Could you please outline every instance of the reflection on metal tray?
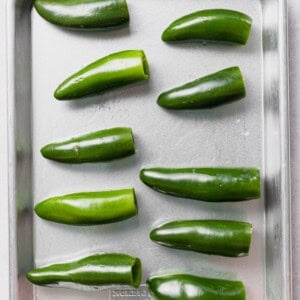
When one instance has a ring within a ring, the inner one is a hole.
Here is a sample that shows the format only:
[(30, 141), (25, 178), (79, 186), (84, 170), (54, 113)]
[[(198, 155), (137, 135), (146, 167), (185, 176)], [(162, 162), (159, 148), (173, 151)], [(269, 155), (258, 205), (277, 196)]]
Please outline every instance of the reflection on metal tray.
[[(121, 251), (140, 257), (144, 266), (143, 283), (150, 274), (165, 270), (177, 270), (215, 277), (243, 280), (246, 284), (248, 299), (291, 300), (289, 149), (287, 65), (286, 9), (284, 0), (224, 1), (220, 0), (200, 1), (149, 0), (145, 1), (128, 0), (131, 17), (130, 28), (101, 33), (84, 33), (65, 30), (46, 22), (32, 8), (29, 0), (6, 0), (8, 19), (7, 43), (8, 51), (9, 81), (8, 108), (9, 117), (10, 253), (11, 299), (134, 299), (149, 299), (144, 286), (133, 295), (128, 289), (89, 292), (33, 287), (24, 278), (25, 272), (33, 266), (77, 256), (85, 252), (100, 251)], [(196, 166), (221, 165), (229, 166), (252, 165), (262, 167), (264, 196), (261, 200), (230, 204), (210, 204), (158, 194), (144, 186), (137, 177), (140, 167), (157, 165), (172, 166)], [(147, 236), (151, 228), (166, 220), (198, 217), (248, 220), (254, 224), (254, 239), (249, 257), (236, 259), (215, 257), (164, 248), (152, 243)], [(47, 196), (77, 191), (129, 187), (136, 187), (140, 216), (117, 224), (79, 228), (49, 223), (34, 216), (32, 212), (33, 205)], [(81, 101), (71, 102), (58, 102), (52, 97), (53, 90), (66, 76), (99, 57), (117, 50), (143, 48), (149, 58), (151, 81)], [(160, 41), (160, 32), (176, 17), (195, 10), (215, 7), (223, 7), (243, 11), (254, 18), (253, 30), (247, 47), (234, 47), (226, 45), (166, 45)], [(45, 160), (39, 155), (39, 148), (49, 141), (115, 125), (131, 126), (135, 133), (137, 152), (135, 156), (107, 164), (91, 164), (80, 166), (67, 166)], [(248, 92), (245, 100), (211, 110), (183, 112), (168, 112), (156, 106), (155, 101), (160, 91), (231, 65), (239, 65), (244, 72)]]

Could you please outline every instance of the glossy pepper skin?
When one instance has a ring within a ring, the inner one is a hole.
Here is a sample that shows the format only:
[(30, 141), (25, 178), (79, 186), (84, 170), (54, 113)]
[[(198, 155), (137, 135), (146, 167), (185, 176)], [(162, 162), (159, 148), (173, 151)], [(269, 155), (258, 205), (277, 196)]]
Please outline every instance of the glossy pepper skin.
[(65, 141), (48, 144), (41, 149), (41, 154), (46, 158), (65, 163), (74, 163), (97, 162), (104, 162), (134, 154), (135, 150), (134, 145), (134, 141), (132, 131), (130, 128), (116, 127), (118, 128), (105, 129), (69, 139)]
[(246, 90), (242, 74), (239, 67), (231, 67), (206, 76), (172, 89), (161, 94), (158, 98), (157, 103), (162, 107), (169, 109), (201, 109), (212, 108), (218, 106), (244, 98), (246, 95)]
[(136, 202), (134, 189), (129, 189), (117, 190), (111, 191), (89, 192), (77, 193), (54, 197), (44, 200), (35, 206), (35, 211), (39, 217), (50, 221), (73, 225), (91, 225), (111, 223), (121, 221), (134, 216), (138, 213)]
[(110, 29), (128, 24), (129, 20), (129, 14), (126, 0), (49, 0), (34, 0), (34, 7), (41, 16), (48, 21), (54, 24), (73, 29), (99, 30)]
[(65, 80), (58, 86), (54, 94), (54, 97), (59, 100), (67, 100), (76, 99), (95, 94), (114, 88), (130, 84), (136, 82), (149, 79), (149, 69), (145, 53), (141, 50), (127, 50), (108, 55), (88, 65)]
[(209, 254), (233, 257), (239, 257), (248, 255), (251, 242), (252, 232), (252, 226), (250, 223), (224, 220), (184, 220), (180, 221), (175, 221), (167, 223), (153, 230), (150, 234), (150, 239), (161, 245), (173, 248), (186, 250)]
[(172, 195), (177, 197), (181, 197), (210, 202), (229, 202), (242, 201), (260, 198), (260, 173), (258, 168), (249, 168), (245, 167), (243, 168), (151, 168), (141, 170), (140, 175), (141, 180), (147, 185), (156, 191)]
[(157, 300), (246, 300), (246, 295), (245, 288), (242, 282), (200, 277), (188, 274), (168, 274), (166, 275), (159, 275), (150, 277), (147, 281), (148, 286), (151, 293)]
[(85, 286), (92, 286), (94, 287), (106, 285), (129, 285), (136, 288), (139, 287), (141, 279), (141, 263), (139, 259), (125, 254), (115, 253), (96, 253), (96, 254), (79, 259), (74, 261), (49, 265), (35, 269), (27, 273), (27, 279), (34, 284), (39, 285), (45, 285), (71, 287), (73, 283)]
[(195, 12), (191, 14), (182, 17), (171, 23), (162, 34), (162, 40), (168, 42), (197, 41), (209, 41), (216, 42), (235, 43), (244, 45), (247, 43), (251, 29), (252, 19), (247, 15), (237, 11), (221, 9), (209, 9)]

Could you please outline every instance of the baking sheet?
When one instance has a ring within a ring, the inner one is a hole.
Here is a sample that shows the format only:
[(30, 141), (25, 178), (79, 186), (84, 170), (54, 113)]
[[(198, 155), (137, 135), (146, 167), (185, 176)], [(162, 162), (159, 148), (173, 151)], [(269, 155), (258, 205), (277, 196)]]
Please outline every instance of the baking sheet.
[[(266, 2), (230, 0), (225, 3), (221, 0), (203, 1), (190, 0), (186, 2), (167, 0), (162, 3), (158, 0), (144, 1), (128, 0), (131, 17), (130, 27), (115, 31), (95, 33), (68, 31), (46, 22), (33, 10), (30, 19), (21, 14), (20, 18), (27, 27), (19, 27), (19, 36), (27, 29), (31, 37), (27, 45), (32, 60), (26, 61), (31, 80), (24, 78), (23, 85), (31, 82), (27, 95), (31, 95), (27, 108), (15, 107), (16, 129), (16, 149), (27, 154), (24, 160), (16, 164), (16, 191), (23, 195), (19, 212), (26, 212), (24, 220), (30, 221), (31, 206), (46, 197), (79, 191), (114, 189), (133, 186), (136, 190), (140, 215), (129, 220), (114, 224), (89, 227), (74, 227), (47, 222), (34, 216), (34, 229), (33, 233), (34, 257), (30, 254), (30, 246), (24, 248), (25, 242), (18, 237), (18, 249), (28, 249), (28, 255), (19, 255), (19, 262), (26, 261), (23, 271), (31, 264), (30, 255), (36, 265), (67, 259), (94, 251), (123, 252), (140, 257), (143, 263), (143, 283), (149, 275), (166, 270), (179, 270), (206, 276), (243, 280), (246, 286), (248, 299), (290, 299), (268, 291), (268, 259), (273, 258), (271, 251), (264, 259), (269, 240), (265, 233), (265, 228), (273, 229), (272, 218), (268, 224), (268, 198), (241, 203), (214, 204), (175, 198), (154, 192), (140, 182), (138, 172), (142, 167), (155, 166), (257, 166), (268, 171), (269, 161), (265, 160), (266, 145), (279, 146), (285, 133), (274, 129), (277, 139), (265, 135), (274, 119), (268, 118), (265, 76), (267, 66), (269, 75), (278, 80), (283, 70), (272, 69), (270, 62), (280, 58), (267, 56), (266, 44), (273, 45), (273, 41), (266, 41), (261, 28), (276, 24), (266, 23)], [(214, 218), (249, 221), (255, 226), (250, 255), (244, 258), (223, 258), (165, 248), (151, 242), (147, 235), (153, 227), (170, 219)], [(109, 53), (127, 49), (143, 49), (148, 57), (151, 80), (83, 100), (64, 102), (56, 101), (52, 95), (55, 88), (64, 78), (92, 61)], [(160, 34), (170, 22), (180, 16), (196, 10), (219, 7), (239, 10), (250, 15), (254, 19), (252, 34), (246, 47), (204, 44), (168, 45), (160, 41)], [(42, 145), (54, 140), (113, 126), (131, 126), (134, 132), (137, 152), (134, 156), (105, 164), (65, 165), (49, 161), (41, 157), (39, 150)], [(247, 97), (242, 101), (210, 110), (171, 112), (162, 109), (155, 104), (157, 95), (162, 91), (204, 75), (234, 65), (240, 66), (246, 81)], [(34, 287), (34, 294), (37, 299), (115, 299), (127, 297), (131, 299), (149, 299), (145, 288), (136, 296), (126, 289), (97, 292), (85, 292)], [(26, 123), (31, 129), (25, 142), (22, 136), (21, 119), (27, 117)], [(23, 284), (17, 284), (21, 289), (20, 299), (32, 299), (31, 286), (25, 284), (29, 292), (25, 297)], [(282, 241), (283, 231), (278, 228), (281, 249), (288, 249), (288, 240)], [(279, 104), (280, 96), (273, 91), (275, 102)], [(20, 93), (24, 87), (16, 85), (16, 93)], [(17, 12), (27, 12), (21, 5)], [(16, 72), (16, 77), (20, 76), (26, 72)], [(280, 192), (278, 188), (274, 194), (279, 197)], [(28, 235), (22, 236), (29, 243)], [(266, 173), (264, 179), (272, 174)], [(281, 211), (278, 203), (277, 212)], [(280, 223), (284, 216), (282, 211)]]

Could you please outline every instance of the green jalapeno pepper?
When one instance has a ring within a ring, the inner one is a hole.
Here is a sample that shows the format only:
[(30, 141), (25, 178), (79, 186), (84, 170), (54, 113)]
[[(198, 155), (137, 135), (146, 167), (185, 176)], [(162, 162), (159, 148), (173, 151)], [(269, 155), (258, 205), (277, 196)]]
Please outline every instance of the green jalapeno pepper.
[(244, 45), (247, 43), (250, 33), (252, 20), (249, 16), (237, 11), (221, 9), (210, 9), (195, 12), (191, 14), (181, 17), (169, 25), (162, 35), (162, 40), (167, 42), (174, 41), (178, 42), (181, 41), (192, 41), (194, 40), (232, 43), (236, 43)]
[(59, 85), (54, 94), (56, 99), (63, 100), (75, 99), (99, 93), (106, 90), (144, 80), (149, 79), (149, 70), (146, 56), (142, 50), (127, 50), (111, 54), (96, 61), (85, 67), (68, 78)]
[(129, 23), (129, 14), (126, 0), (51, 0), (34, 0), (34, 7), (41, 16), (48, 21), (54, 24), (73, 29), (110, 29), (115, 27), (119, 27)]
[(139, 287), (141, 280), (141, 263), (139, 259), (125, 254), (113, 253), (99, 253), (70, 262), (49, 265), (35, 269), (27, 273), (27, 277), (29, 281), (37, 285), (62, 286), (72, 287), (72, 284), (77, 284), (85, 286), (121, 285), (129, 285), (136, 288)]
[(239, 257), (248, 255), (251, 242), (252, 232), (252, 226), (250, 223), (224, 220), (184, 220), (182, 221), (175, 221), (164, 224), (153, 230), (150, 234), (150, 238), (155, 242), (164, 246), (209, 254), (233, 257)]
[(246, 300), (246, 295), (245, 288), (243, 283), (239, 281), (234, 281), (201, 277), (188, 274), (168, 274), (166, 275), (159, 275), (150, 277), (147, 281), (148, 286), (151, 293), (157, 300)]
[(242, 74), (238, 67), (231, 67), (206, 76), (172, 89), (161, 94), (158, 98), (157, 103), (164, 108), (173, 109), (201, 109), (210, 108), (221, 105), (241, 99), (245, 97), (246, 91)]
[(54, 197), (45, 200), (36, 205), (35, 210), (38, 216), (47, 220), (65, 224), (78, 225), (90, 225), (112, 223), (127, 219), (137, 214), (137, 208), (134, 189), (129, 189), (109, 191), (89, 192), (77, 193)]
[(143, 169), (140, 173), (141, 180), (147, 185), (156, 191), (172, 195), (178, 197), (182, 197), (204, 201), (213, 202), (231, 202), (248, 200), (252, 199), (256, 199), (260, 197), (260, 173), (258, 169), (254, 168), (181, 168), (177, 169), (169, 168), (152, 168), (148, 169)]
[(132, 131), (130, 128), (112, 128), (94, 132), (80, 136), (72, 138), (68, 140), (60, 142), (48, 144), (41, 149), (41, 152), (44, 157), (49, 159), (65, 163), (74, 163), (97, 162), (104, 162), (134, 154), (135, 150), (134, 145), (134, 141)]

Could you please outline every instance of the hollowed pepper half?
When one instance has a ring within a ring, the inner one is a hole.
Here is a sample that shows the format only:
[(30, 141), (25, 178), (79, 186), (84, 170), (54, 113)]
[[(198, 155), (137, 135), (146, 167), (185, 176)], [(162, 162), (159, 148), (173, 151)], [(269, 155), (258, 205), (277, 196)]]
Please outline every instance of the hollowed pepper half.
[(75, 193), (51, 198), (44, 200), (36, 205), (35, 210), (38, 216), (47, 220), (55, 222), (73, 225), (91, 225), (111, 223), (120, 221), (132, 217), (138, 213), (135, 196), (134, 189), (124, 189), (121, 190)]
[(47, 144), (41, 150), (41, 154), (46, 158), (65, 163), (74, 163), (97, 162), (104, 162), (134, 154), (135, 150), (134, 145), (134, 141), (132, 131), (130, 128), (116, 127), (118, 128), (105, 129), (69, 139), (65, 141)]
[(54, 93), (55, 98), (61, 100), (67, 100), (76, 99), (95, 94), (114, 88), (130, 84), (136, 82), (149, 79), (149, 70), (147, 60), (145, 54), (142, 50), (127, 50), (108, 55), (90, 64), (63, 81), (57, 88)]
[(246, 295), (245, 288), (243, 283), (239, 281), (234, 281), (219, 279), (200, 277), (189, 274), (168, 274), (164, 275), (158, 275), (150, 277), (147, 281), (147, 284), (152, 295), (158, 300), (246, 300)]
[(35, 269), (27, 273), (27, 279), (34, 284), (39, 285), (45, 285), (71, 287), (75, 284), (95, 287), (109, 285), (129, 285), (136, 288), (140, 286), (142, 269), (139, 258), (129, 256), (129, 255), (117, 253), (97, 253), (74, 261), (49, 265)]
[(157, 102), (159, 106), (169, 109), (202, 109), (211, 108), (235, 101), (242, 99), (246, 96), (246, 91), (243, 77), (239, 67), (231, 67), (206, 76), (167, 91), (159, 95)]
[(253, 229), (250, 223), (236, 221), (222, 220), (181, 220), (167, 223), (155, 228), (150, 234), (150, 238), (155, 242), (164, 246), (208, 254), (235, 257), (248, 256)]
[(252, 19), (246, 14), (236, 11), (224, 9), (209, 9), (195, 12), (180, 18), (171, 23), (165, 30), (162, 35), (162, 40), (168, 42), (193, 41), (207, 41), (231, 43), (236, 43), (244, 45), (247, 43), (251, 29)]
[(198, 168), (151, 168), (141, 170), (140, 175), (141, 180), (147, 185), (156, 191), (172, 195), (178, 197), (182, 197), (204, 201), (213, 202), (231, 202), (255, 199), (260, 198), (260, 174), (259, 169), (246, 167), (240, 168)]
[(52, 23), (58, 25), (68, 28), (76, 29), (95, 30), (102, 30), (116, 28), (128, 24), (129, 20), (129, 14), (126, 0), (52, 0), (34, 0), (34, 6), (37, 11), (43, 18)]

